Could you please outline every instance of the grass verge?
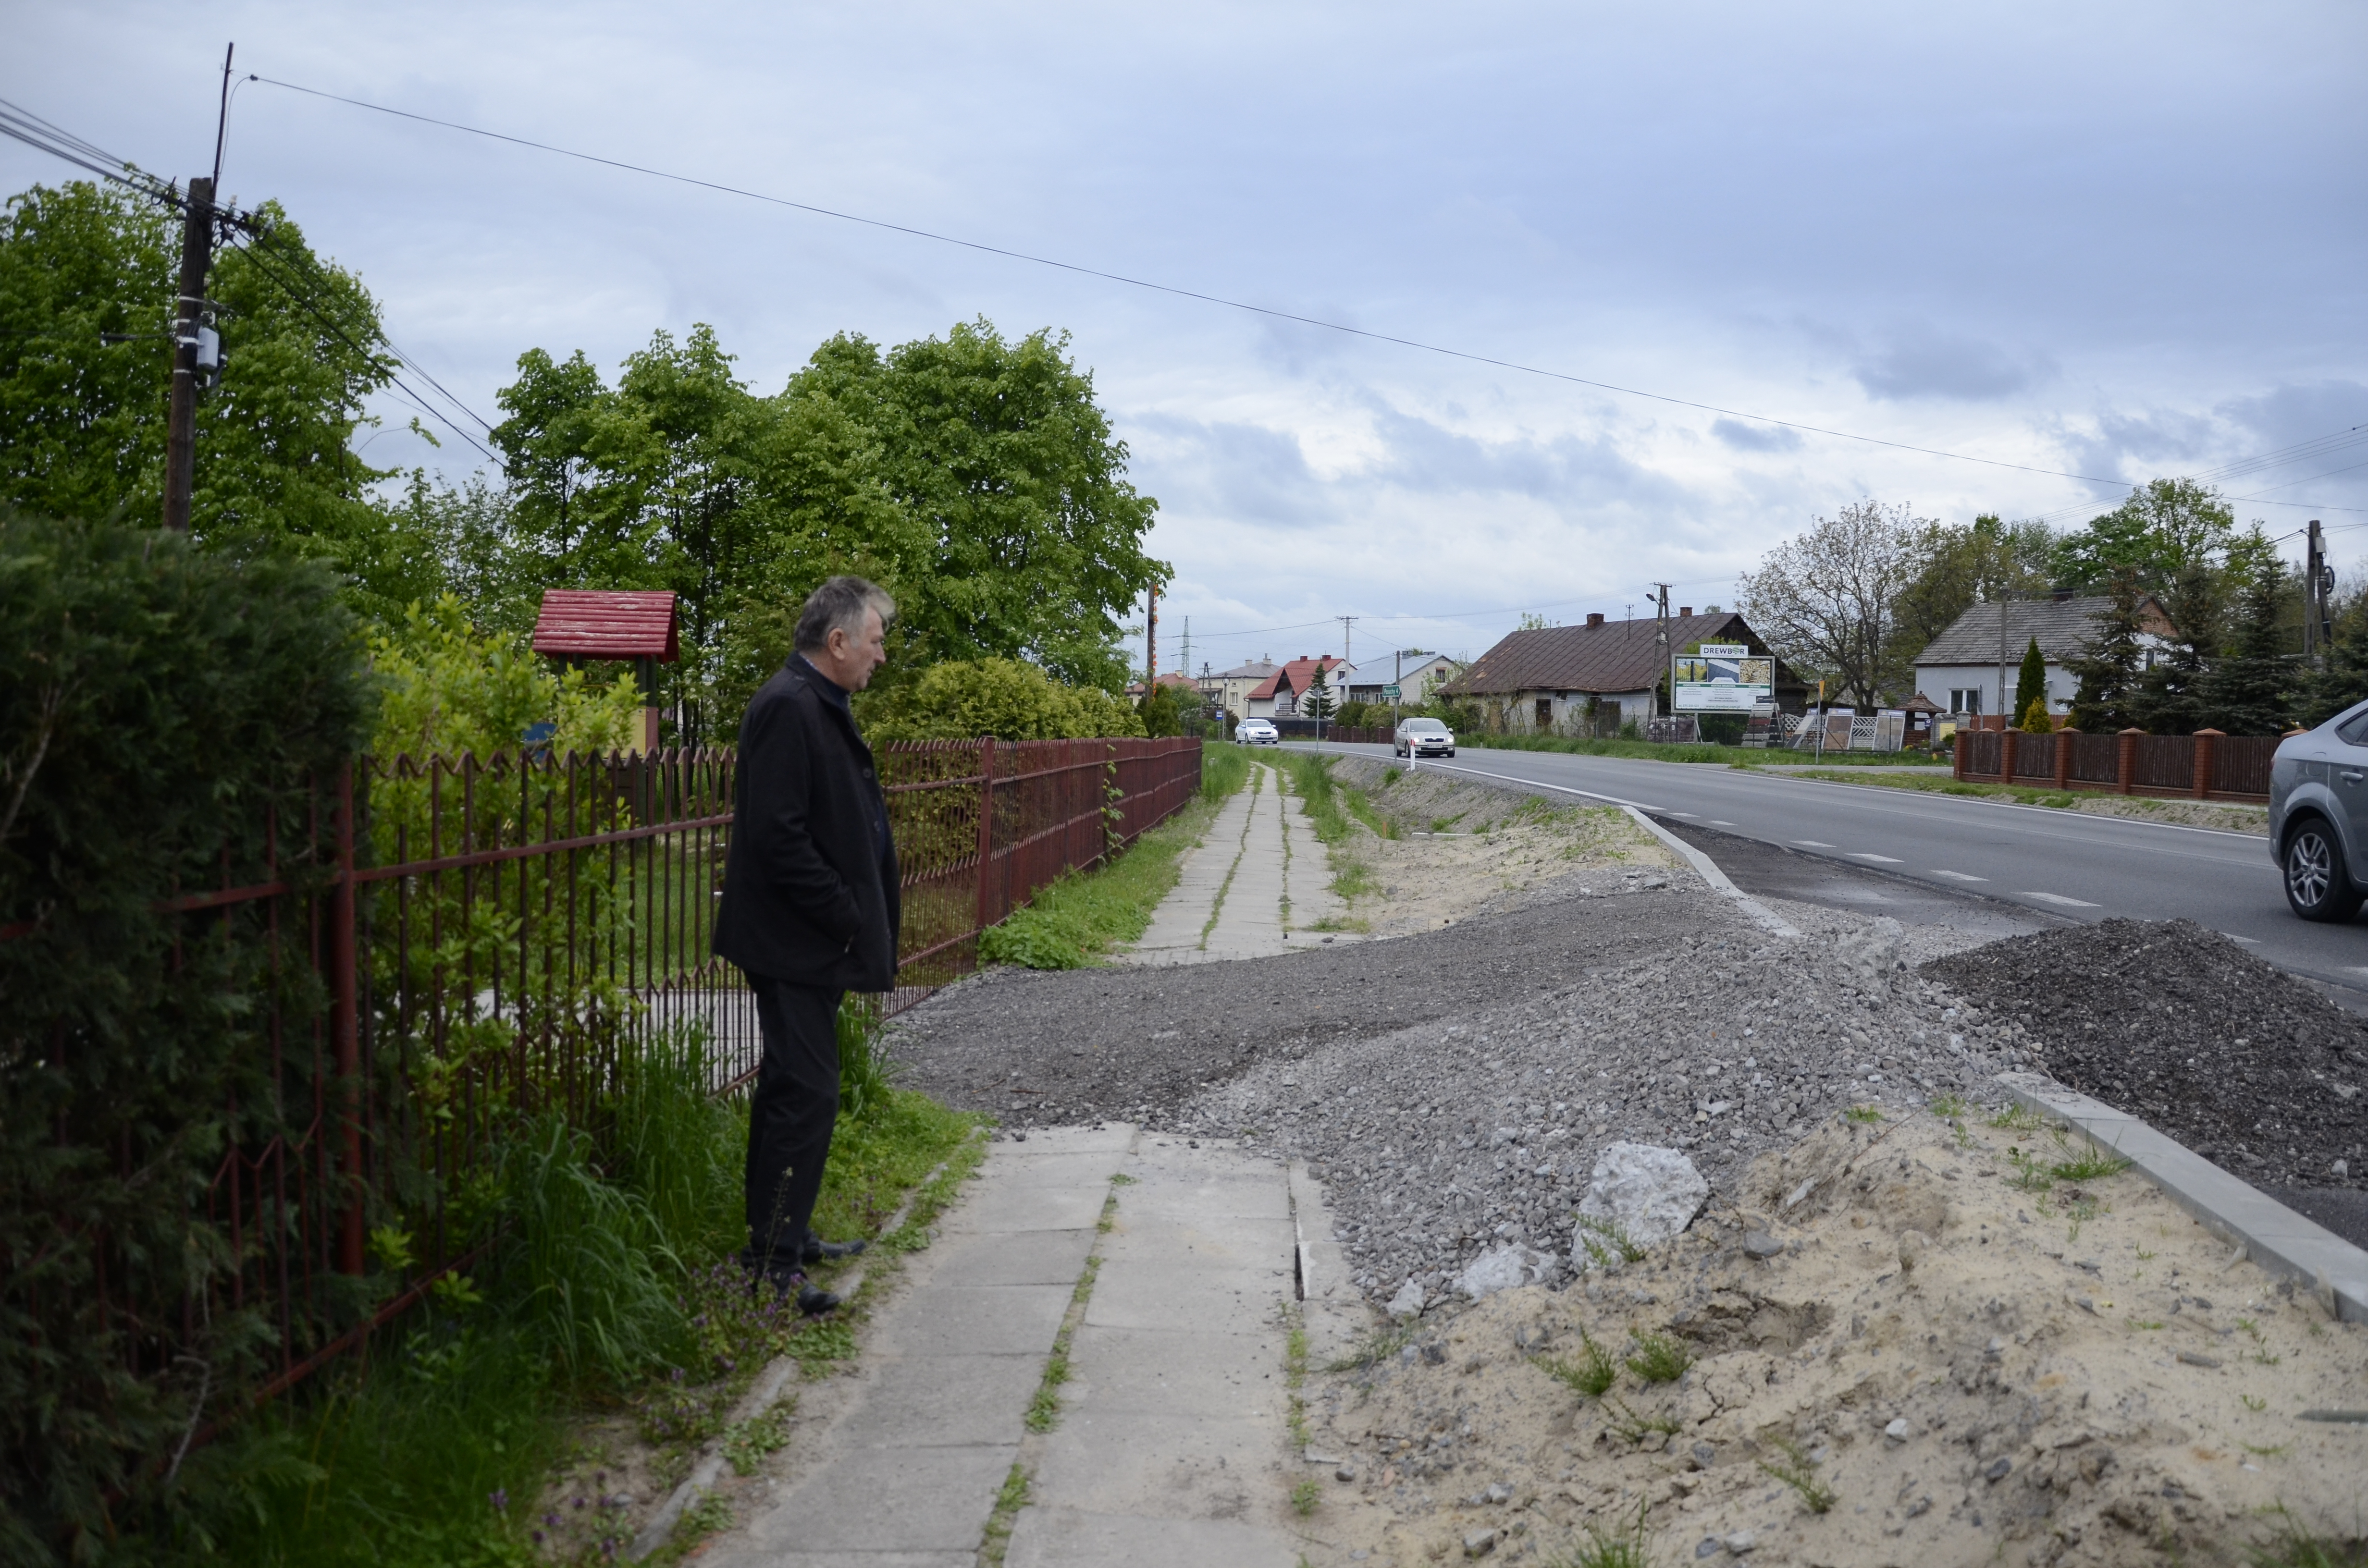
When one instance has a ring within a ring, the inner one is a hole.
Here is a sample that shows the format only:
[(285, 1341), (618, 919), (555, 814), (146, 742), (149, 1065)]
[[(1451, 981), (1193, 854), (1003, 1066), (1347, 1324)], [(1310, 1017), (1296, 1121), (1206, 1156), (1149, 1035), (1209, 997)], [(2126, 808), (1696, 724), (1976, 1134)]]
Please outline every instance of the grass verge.
[[(1204, 835), (1222, 801), (1207, 793), (1211, 776), (1204, 763), (1202, 793), (1164, 824), (1145, 833), (1115, 859), (1087, 872), (1073, 872), (1039, 890), (1030, 902), (980, 936), (981, 961), (1008, 963), (1039, 970), (1074, 969), (1099, 964), (1112, 949), (1141, 937), (1157, 905), (1177, 881), (1181, 856)], [(1239, 778), (1247, 778), (1247, 763), (1244, 758)]]
[[(1355, 853), (1356, 824), (1361, 821), (1380, 837), (1396, 837), (1395, 830), (1361, 790), (1334, 778), (1330, 771), (1332, 757), (1318, 753), (1287, 750), (1278, 752), (1278, 765), (1289, 776), (1292, 790), (1304, 801), (1304, 813), (1319, 841), (1326, 846), (1332, 891), (1347, 903), (1373, 892), (1376, 886), (1371, 864)], [(1335, 919), (1310, 928), (1363, 929), (1361, 921)]]
[[(750, 1292), (731, 1253), (739, 1245), (746, 1106), (712, 1099), (704, 1055), (681, 1044), (622, 1063), (619, 1085), (601, 1112), (602, 1142), (555, 1121), (524, 1123), (503, 1150), (479, 1202), (493, 1245), (479, 1277), (454, 1281), (294, 1401), (268, 1410), (192, 1459), (194, 1492), (209, 1505), (153, 1554), (161, 1563), (484, 1568), (605, 1560), (627, 1544), (630, 1509), (604, 1459), (580, 1440), (588, 1424), (636, 1447), (662, 1479), (712, 1437), (724, 1437), (735, 1469), (756, 1465), (781, 1441), (778, 1415), (726, 1428), (731, 1408), (768, 1360), (786, 1354), (814, 1367), (854, 1354), (853, 1325), (840, 1319), (811, 1320)], [(838, 1123), (814, 1225), (829, 1238), (868, 1235), (934, 1167), (945, 1165), (885, 1251), (907, 1250), (976, 1162), (975, 1119), (882, 1083)], [(721, 1504), (677, 1530), (677, 1544), (730, 1522)]]

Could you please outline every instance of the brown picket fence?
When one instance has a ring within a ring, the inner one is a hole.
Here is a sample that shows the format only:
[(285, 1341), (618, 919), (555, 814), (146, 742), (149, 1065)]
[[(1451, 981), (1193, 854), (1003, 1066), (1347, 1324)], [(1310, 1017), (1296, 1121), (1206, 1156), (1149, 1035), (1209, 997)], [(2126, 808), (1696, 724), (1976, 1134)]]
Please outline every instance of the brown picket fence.
[(2261, 803), (2268, 801), (2272, 757), (2282, 736), (2228, 736), (2210, 730), (2189, 735), (2161, 735), (2131, 732), (2115, 734), (2089, 734), (2068, 730), (2047, 733), (1989, 730), (1959, 732), (1955, 752), (1955, 777), (1972, 782), (1999, 782), (2083, 790)]

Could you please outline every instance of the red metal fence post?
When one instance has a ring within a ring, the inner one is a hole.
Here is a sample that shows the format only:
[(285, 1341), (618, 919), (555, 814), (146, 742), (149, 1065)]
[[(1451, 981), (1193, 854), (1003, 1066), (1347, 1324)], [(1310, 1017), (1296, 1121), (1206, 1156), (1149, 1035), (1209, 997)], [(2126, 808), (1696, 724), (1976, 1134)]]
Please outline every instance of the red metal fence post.
[(2146, 732), (2133, 725), (2118, 733), (2116, 791), (2125, 796), (2134, 794), (2138, 738)]
[(990, 736), (980, 738), (980, 801), (978, 819), (978, 864), (976, 895), (976, 927), (982, 932), (994, 923), (990, 874), (994, 860), (993, 812), (995, 764), (995, 740)]
[(2213, 779), (2217, 741), (2224, 733), (2208, 728), (2195, 733), (2192, 792), (2195, 799), (2203, 800), (2208, 796)]
[(336, 805), (336, 846), (338, 871), (330, 900), (329, 953), (333, 1043), (343, 1106), (339, 1136), (339, 1165), (347, 1187), (339, 1239), (339, 1271), (353, 1277), (364, 1272), (364, 1226), (361, 1087), (358, 1034), (354, 805), (354, 769), (350, 760), (340, 770)]

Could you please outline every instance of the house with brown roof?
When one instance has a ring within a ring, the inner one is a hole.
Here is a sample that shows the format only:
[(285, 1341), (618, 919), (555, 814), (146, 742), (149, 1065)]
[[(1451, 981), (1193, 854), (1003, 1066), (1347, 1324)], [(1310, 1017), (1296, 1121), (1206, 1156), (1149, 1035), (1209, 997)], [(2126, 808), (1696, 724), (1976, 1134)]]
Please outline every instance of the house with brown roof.
[[(1969, 716), (1997, 715), (2010, 705), (2026, 650), (2036, 640), (2046, 667), (2045, 688), (2051, 713), (2067, 710), (2079, 682), (2073, 665), (2086, 655), (2113, 608), (2111, 597), (2059, 592), (2043, 597), (1974, 604), (1915, 657), (1916, 687), (1950, 712)], [(2141, 596), (2137, 605), (2138, 643), (2144, 665), (2149, 668), (2178, 634), (2162, 605), (2151, 594)]]
[(1338, 656), (1303, 656), (1286, 663), (1272, 676), (1248, 692), (1245, 717), (1277, 719), (1301, 717), (1301, 707), (1319, 668), (1325, 672), (1326, 683), (1333, 697), (1335, 710), (1347, 699), (1349, 687), (1356, 671)]
[[(1712, 610), (1699, 615), (1686, 606), (1668, 620), (1667, 644), (1656, 640), (1660, 622), (1650, 619), (1611, 622), (1601, 613), (1589, 613), (1582, 624), (1510, 632), (1440, 690), (1442, 699), (1477, 702), (1492, 725), (1511, 733), (1608, 734), (1656, 714), (1669, 655), (1703, 642), (1748, 645), (1755, 656), (1772, 656), (1739, 613)], [(1800, 712), (1805, 705), (1807, 687), (1781, 659), (1775, 665), (1774, 696), (1785, 711)]]

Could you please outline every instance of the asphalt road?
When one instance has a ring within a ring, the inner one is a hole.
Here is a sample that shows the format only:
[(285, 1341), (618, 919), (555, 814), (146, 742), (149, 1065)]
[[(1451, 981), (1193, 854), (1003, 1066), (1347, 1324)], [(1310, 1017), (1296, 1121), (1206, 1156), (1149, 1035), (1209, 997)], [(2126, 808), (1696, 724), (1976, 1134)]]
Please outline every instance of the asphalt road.
[[(1466, 749), (1455, 758), (1419, 764), (1518, 787), (1638, 806), (1670, 826), (1709, 830), (1700, 841), (1718, 859), (1713, 834), (1759, 842), (1839, 868), (1875, 874), (1903, 892), (1987, 900), (2010, 920), (2189, 919), (2228, 936), (2270, 962), (2326, 985), (2348, 1006), (2368, 1004), (2368, 916), (2346, 926), (2312, 925), (2291, 915), (2263, 837), (2078, 813), (1972, 798), (1810, 781), (1721, 767), (1551, 753)], [(1744, 887), (1770, 873), (1763, 851), (1736, 856), (1755, 870), (1722, 864)], [(1388, 745), (1326, 745), (1319, 749), (1390, 760)]]

